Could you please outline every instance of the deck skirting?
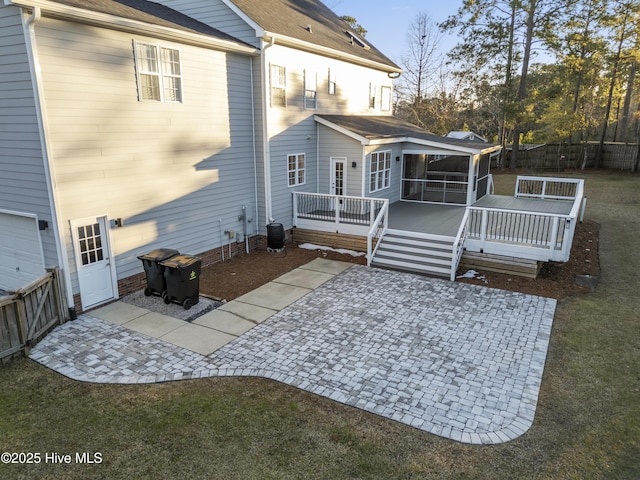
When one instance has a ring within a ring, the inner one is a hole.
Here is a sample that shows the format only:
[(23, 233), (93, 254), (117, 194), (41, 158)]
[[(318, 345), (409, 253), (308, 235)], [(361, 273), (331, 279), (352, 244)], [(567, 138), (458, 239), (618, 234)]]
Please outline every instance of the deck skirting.
[(298, 244), (305, 243), (309, 243), (317, 245), (327, 246), (339, 249), (346, 249), (361, 252), (367, 252), (367, 236), (362, 236), (354, 235), (330, 232), (326, 232), (297, 228), (291, 229), (293, 242)]
[(507, 274), (529, 278), (537, 278), (539, 272), (542, 266), (543, 262), (533, 260), (493, 254), (465, 251), (462, 256), (460, 263), (461, 268), (481, 270)]

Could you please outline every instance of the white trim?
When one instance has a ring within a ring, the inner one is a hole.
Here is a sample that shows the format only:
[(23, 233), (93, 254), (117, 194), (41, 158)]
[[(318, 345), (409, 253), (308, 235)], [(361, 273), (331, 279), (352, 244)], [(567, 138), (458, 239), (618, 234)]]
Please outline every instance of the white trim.
[[(184, 86), (182, 70), (182, 53), (180, 49), (169, 47), (159, 43), (152, 43), (133, 39), (134, 61), (139, 101), (142, 102), (148, 101), (166, 103), (184, 103)], [(138, 48), (142, 46), (154, 47), (157, 66), (157, 72), (147, 71), (142, 71), (141, 66), (142, 61), (140, 60)], [(159, 96), (158, 100), (143, 97), (141, 75), (157, 76), (158, 80)], [(164, 72), (162, 50), (176, 51), (178, 54), (178, 59), (179, 75), (172, 74)], [(165, 96), (165, 78), (178, 78), (180, 87), (178, 91), (179, 95), (179, 100), (167, 100)]]
[(73, 308), (74, 303), (70, 270), (70, 265), (63, 233), (65, 229), (56, 207), (59, 203), (53, 159), (48, 143), (49, 135), (49, 129), (42, 83), (41, 71), (35, 32), (35, 23), (41, 19), (41, 10), (35, 6), (30, 17), (23, 9), (22, 14), (22, 22), (31, 77), (38, 125), (38, 132), (40, 143), (50, 211), (52, 220), (52, 227), (56, 250), (58, 266), (62, 269), (62, 273), (65, 284), (69, 308)]
[[(76, 276), (78, 281), (78, 285), (82, 308), (84, 310), (119, 298), (119, 293), (117, 283), (117, 273), (115, 265), (115, 259), (112, 247), (111, 230), (108, 215), (102, 213), (101, 215), (91, 216), (68, 220), (71, 232), (72, 246), (74, 254), (76, 270)], [(85, 225), (98, 222), (101, 218), (104, 223), (104, 231), (101, 237), (103, 241), (102, 247), (107, 253), (108, 263), (111, 278), (112, 290), (112, 297), (94, 304), (85, 304), (85, 299), (82, 294), (82, 289), (79, 270), (83, 265), (80, 255), (77, 228), (78, 225)]]
[(343, 193), (339, 196), (344, 196), (348, 194), (347, 191), (348, 162), (346, 157), (335, 157), (331, 156), (330, 159), (330, 167), (329, 190), (329, 195), (338, 195), (335, 191), (335, 168), (338, 162), (343, 164), (343, 170), (342, 187)]
[(53, 18), (58, 18), (106, 28), (119, 30), (134, 34), (160, 37), (169, 40), (205, 48), (241, 53), (249, 55), (258, 55), (259, 51), (254, 47), (238, 42), (221, 39), (204, 34), (189, 32), (169, 27), (155, 25), (114, 15), (86, 10), (45, 0), (5, 0), (5, 4), (10, 4), (30, 10), (34, 9), (41, 9)]
[[(287, 164), (287, 184), (289, 188), (300, 186), (306, 184), (307, 174), (307, 161), (305, 152), (300, 152), (298, 153), (289, 153), (286, 158)], [(290, 157), (295, 157), (295, 169), (291, 170), (289, 167), (289, 161)], [(291, 184), (290, 181), (289, 176), (293, 171), (295, 174), (295, 183)], [(304, 181), (299, 183), (299, 171), (302, 171), (304, 176)], [(302, 169), (299, 168), (299, 161), (301, 156), (303, 160), (304, 164)]]
[(345, 128), (339, 126), (333, 123), (328, 121), (316, 114), (314, 117), (314, 120), (319, 123), (334, 130), (347, 136), (358, 141), (363, 145), (368, 145), (368, 139), (357, 134)]
[[(369, 153), (369, 183), (368, 181), (369, 188), (368, 193), (374, 193), (391, 188), (391, 183), (392, 158), (393, 150), (381, 150), (379, 151), (374, 151)], [(376, 155), (376, 189), (371, 189), (371, 178), (373, 174), (373, 155)], [(378, 169), (379, 155), (383, 155), (383, 161), (384, 163), (382, 171)], [(383, 186), (378, 188), (379, 178), (382, 173)], [(389, 157), (389, 168), (386, 167), (387, 153)], [(386, 178), (387, 182), (384, 182)]]

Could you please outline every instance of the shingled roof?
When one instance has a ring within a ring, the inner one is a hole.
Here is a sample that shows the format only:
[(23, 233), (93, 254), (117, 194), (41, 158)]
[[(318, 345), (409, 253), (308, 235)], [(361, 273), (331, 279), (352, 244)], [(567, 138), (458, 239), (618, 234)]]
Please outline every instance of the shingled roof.
[(402, 71), (397, 65), (372, 45), (364, 38), (356, 34), (350, 26), (321, 2), (317, 0), (227, 0), (238, 8), (265, 31), (351, 55), (386, 66), (391, 71)]
[(199, 34), (242, 45), (251, 46), (234, 37), (170, 8), (160, 4), (144, 0), (50, 0), (50, 2), (94, 12), (106, 14), (153, 25), (175, 29), (191, 33)]
[(391, 116), (369, 116), (347, 115), (316, 115), (315, 117), (320, 123), (333, 126), (352, 133), (361, 138), (373, 143), (381, 140), (418, 141), (430, 144), (440, 144), (467, 151), (481, 152), (497, 150), (500, 146), (452, 138), (433, 134), (415, 125)]

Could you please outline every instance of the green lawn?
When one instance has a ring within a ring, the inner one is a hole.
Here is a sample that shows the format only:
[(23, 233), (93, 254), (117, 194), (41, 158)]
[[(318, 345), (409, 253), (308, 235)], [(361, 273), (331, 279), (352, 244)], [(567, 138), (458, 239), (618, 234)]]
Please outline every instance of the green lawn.
[[(86, 384), (68, 380), (28, 360), (20, 360), (0, 369), (0, 452), (40, 453), (40, 464), (0, 466), (0, 479), (120, 479), (203, 479), (408, 479), (412, 478), (483, 479), (640, 479), (640, 248), (640, 175), (585, 173), (588, 200), (587, 217), (601, 224), (600, 254), (603, 280), (593, 294), (560, 301), (557, 309), (535, 422), (527, 434), (509, 443), (493, 446), (462, 445), (283, 385), (261, 379), (209, 379), (140, 386)], [(75, 464), (75, 452), (101, 453), (102, 464)], [(510, 175), (496, 175), (496, 192), (512, 194), (514, 178)], [(72, 454), (71, 465), (47, 464), (46, 453)]]

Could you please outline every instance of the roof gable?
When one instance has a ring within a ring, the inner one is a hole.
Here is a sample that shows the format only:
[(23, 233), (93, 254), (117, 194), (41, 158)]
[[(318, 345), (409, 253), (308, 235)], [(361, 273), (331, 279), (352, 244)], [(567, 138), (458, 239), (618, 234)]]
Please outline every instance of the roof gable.
[(267, 32), (283, 36), (320, 47), (358, 57), (368, 61), (384, 65), (391, 71), (400, 72), (400, 68), (392, 61), (365, 39), (353, 32), (352, 28), (331, 10), (318, 0), (224, 0), (229, 4), (234, 5), (249, 18)]

